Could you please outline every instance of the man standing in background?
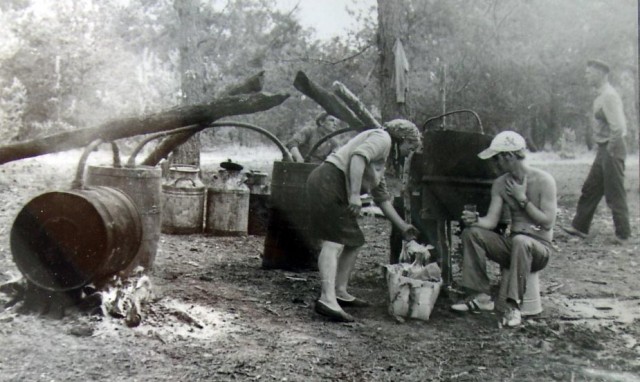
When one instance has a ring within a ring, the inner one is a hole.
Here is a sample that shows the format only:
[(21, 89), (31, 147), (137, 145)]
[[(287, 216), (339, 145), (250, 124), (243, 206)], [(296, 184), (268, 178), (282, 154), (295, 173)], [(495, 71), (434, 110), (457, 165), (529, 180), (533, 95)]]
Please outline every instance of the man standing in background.
[(576, 212), (571, 226), (562, 227), (565, 232), (578, 237), (585, 238), (588, 234), (593, 217), (599, 203), (603, 196), (612, 213), (615, 230), (615, 241), (620, 244), (626, 243), (630, 235), (629, 213), (624, 185), (624, 176), (626, 152), (625, 138), (627, 130), (622, 101), (617, 91), (610, 85), (608, 77), (610, 69), (606, 63), (592, 59), (587, 64), (585, 76), (588, 84), (596, 89), (597, 95), (593, 103), (594, 142), (598, 145), (596, 157), (589, 173), (583, 185)]
[[(324, 112), (316, 117), (315, 126), (307, 126), (296, 132), (292, 138), (287, 142), (286, 146), (290, 151), (294, 160), (300, 163), (305, 162), (305, 157), (309, 155), (312, 147), (322, 138), (335, 130), (339, 122), (337, 118)], [(320, 145), (307, 160), (311, 163), (320, 163), (323, 161), (340, 146), (339, 142), (334, 137)]]

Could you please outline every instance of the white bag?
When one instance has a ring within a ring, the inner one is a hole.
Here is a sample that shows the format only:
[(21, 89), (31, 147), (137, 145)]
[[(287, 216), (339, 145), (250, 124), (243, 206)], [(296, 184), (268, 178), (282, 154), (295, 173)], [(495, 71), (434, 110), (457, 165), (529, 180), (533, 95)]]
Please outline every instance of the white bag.
[[(426, 272), (426, 267), (420, 266), (422, 265), (401, 263), (402, 264), (385, 265), (386, 271), (386, 278), (389, 290), (389, 296), (390, 300), (389, 309), (389, 313), (394, 316), (413, 318), (421, 320), (428, 320), (439, 294), (442, 284), (442, 280), (433, 281), (429, 280), (421, 280), (408, 277), (406, 275), (420, 273), (426, 274), (434, 272)], [(425, 272), (421, 272), (421, 270), (415, 267), (425, 268)]]

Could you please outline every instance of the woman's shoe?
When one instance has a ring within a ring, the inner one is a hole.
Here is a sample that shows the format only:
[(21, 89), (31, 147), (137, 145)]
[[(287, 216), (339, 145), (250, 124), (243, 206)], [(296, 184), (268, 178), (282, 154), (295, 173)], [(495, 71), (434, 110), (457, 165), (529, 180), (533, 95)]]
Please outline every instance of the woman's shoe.
[(368, 307), (372, 305), (368, 302), (364, 300), (357, 298), (352, 299), (354, 300), (345, 300), (338, 297), (337, 301), (341, 307)]
[(340, 322), (353, 322), (354, 318), (347, 313), (339, 310), (335, 310), (329, 307), (321, 301), (317, 300), (315, 304), (314, 310), (319, 314), (327, 317), (335, 321)]

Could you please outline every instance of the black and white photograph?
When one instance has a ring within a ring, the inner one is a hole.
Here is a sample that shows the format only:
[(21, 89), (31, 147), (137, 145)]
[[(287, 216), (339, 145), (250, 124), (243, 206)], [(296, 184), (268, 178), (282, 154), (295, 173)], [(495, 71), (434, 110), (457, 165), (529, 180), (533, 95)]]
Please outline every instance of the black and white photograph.
[(495, 381), (640, 382), (640, 40), (640, 0), (0, 0), (0, 381), (74, 382), (95, 381), (354, 381)]

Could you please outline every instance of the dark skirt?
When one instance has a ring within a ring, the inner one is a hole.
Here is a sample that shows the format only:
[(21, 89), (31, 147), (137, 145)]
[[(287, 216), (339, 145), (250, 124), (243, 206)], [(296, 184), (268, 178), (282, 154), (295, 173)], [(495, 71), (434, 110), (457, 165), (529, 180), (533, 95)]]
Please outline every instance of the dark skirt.
[(306, 190), (310, 216), (310, 231), (315, 235), (317, 239), (330, 241), (350, 247), (359, 247), (364, 245), (365, 239), (356, 219), (348, 210), (348, 199), (345, 174), (333, 164), (325, 162), (311, 172), (306, 183)]

